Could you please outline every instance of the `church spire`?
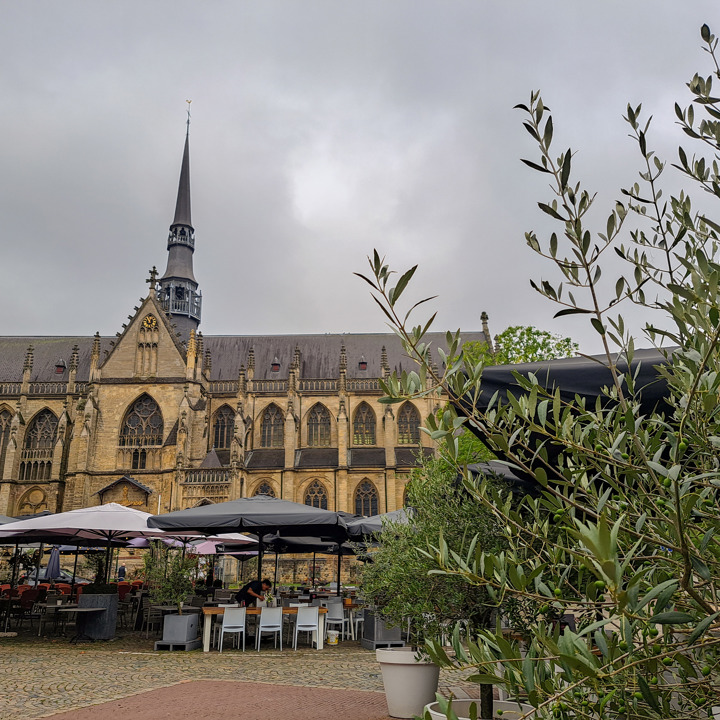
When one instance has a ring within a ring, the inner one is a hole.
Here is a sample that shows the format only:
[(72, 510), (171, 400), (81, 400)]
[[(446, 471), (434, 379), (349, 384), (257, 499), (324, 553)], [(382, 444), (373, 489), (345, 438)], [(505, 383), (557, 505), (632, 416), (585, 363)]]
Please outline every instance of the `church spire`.
[(168, 252), (167, 267), (164, 274), (160, 279), (158, 297), (182, 336), (187, 339), (191, 330), (196, 330), (200, 322), (202, 297), (193, 273), (194, 229), (191, 222), (189, 136), (190, 113), (188, 100), (188, 113), (187, 126), (174, 219), (170, 227), (167, 246)]
[(171, 227), (178, 226), (184, 226), (192, 229), (191, 216), (190, 183), (189, 154), (189, 116), (188, 120), (178, 191), (174, 220)]

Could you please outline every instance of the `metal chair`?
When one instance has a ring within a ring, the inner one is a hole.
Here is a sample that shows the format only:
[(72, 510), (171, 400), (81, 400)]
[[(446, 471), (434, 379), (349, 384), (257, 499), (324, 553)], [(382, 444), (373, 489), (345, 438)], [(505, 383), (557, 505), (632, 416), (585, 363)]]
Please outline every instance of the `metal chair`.
[(282, 607), (272, 608), (262, 607), (259, 622), (256, 631), (256, 646), (258, 653), (260, 649), (261, 636), (263, 632), (275, 634), (275, 647), (277, 647), (277, 637), (280, 636), (280, 649), (282, 652), (282, 631), (283, 627), (282, 620)]
[(243, 652), (245, 651), (246, 607), (228, 607), (224, 610), (222, 625), (220, 629), (219, 652), (222, 653), (223, 641), (225, 633), (235, 633), (239, 637), (242, 633)]
[[(315, 632), (319, 636), (320, 629), (319, 618), (319, 608), (316, 606), (304, 607), (298, 607), (294, 633), (293, 648), (297, 651), (298, 632)], [(316, 647), (319, 647), (319, 643), (316, 643)]]

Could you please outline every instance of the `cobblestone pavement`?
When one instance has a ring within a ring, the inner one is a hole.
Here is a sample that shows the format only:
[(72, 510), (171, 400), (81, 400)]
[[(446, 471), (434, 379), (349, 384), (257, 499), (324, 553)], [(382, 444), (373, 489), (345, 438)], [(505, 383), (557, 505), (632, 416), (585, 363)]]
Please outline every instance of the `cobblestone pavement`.
[[(16, 638), (0, 638), (0, 720), (21, 717), (27, 720), (117, 699), (191, 680), (237, 680), (306, 687), (383, 692), (382, 679), (373, 652), (363, 649), (357, 642), (345, 641), (334, 647), (328, 646), (322, 651), (306, 649), (277, 651), (270, 646), (259, 653), (224, 649), (223, 653), (195, 651), (189, 652), (153, 652), (153, 637), (146, 639), (142, 633), (120, 633), (114, 641), (71, 645), (66, 638), (38, 638), (25, 633)], [(468, 687), (457, 674), (442, 672), (441, 691), (462, 696)]]

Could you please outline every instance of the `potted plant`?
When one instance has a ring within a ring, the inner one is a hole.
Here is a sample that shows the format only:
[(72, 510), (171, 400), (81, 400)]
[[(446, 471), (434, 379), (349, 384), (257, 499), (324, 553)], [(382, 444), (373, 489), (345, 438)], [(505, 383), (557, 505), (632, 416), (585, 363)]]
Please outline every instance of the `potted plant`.
[[(490, 514), (468, 507), (464, 490), (456, 481), (457, 473), (442, 459), (426, 460), (414, 474), (408, 487), (408, 499), (412, 509), (407, 524), (386, 523), (377, 537), (379, 548), (370, 554), (361, 576), (362, 593), (375, 610), (366, 615), (364, 634), (371, 633), (383, 675), (389, 714), (393, 717), (408, 718), (422, 714), (424, 706), (435, 700), (440, 670), (425, 651), (425, 641), (447, 635), (460, 620), (466, 630), (489, 625), (497, 605), (483, 588), (471, 587), (461, 579), (447, 575), (429, 573), (435, 566), (427, 548), (441, 535), (454, 541), (460, 547), (477, 533), (482, 533), (484, 548), (500, 551), (498, 525), (490, 520)], [(407, 640), (411, 647), (391, 647), (400, 641), (400, 628), (408, 628)], [(382, 640), (384, 631), (392, 633), (389, 639)]]
[(183, 555), (176, 550), (154, 548), (152, 552), (146, 556), (145, 567), (151, 602), (156, 605), (174, 605), (177, 609), (177, 614), (171, 613), (164, 617), (162, 643), (171, 645), (184, 644), (196, 640), (198, 636), (198, 613), (183, 613), (183, 604), (193, 589), (193, 578), (196, 571), (197, 561), (195, 557)]

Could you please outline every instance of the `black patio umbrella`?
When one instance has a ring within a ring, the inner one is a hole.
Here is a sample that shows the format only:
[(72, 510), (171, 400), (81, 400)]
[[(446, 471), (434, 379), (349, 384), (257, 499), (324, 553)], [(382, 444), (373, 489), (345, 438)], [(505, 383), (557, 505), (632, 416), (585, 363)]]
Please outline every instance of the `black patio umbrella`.
[[(346, 519), (340, 513), (267, 496), (260, 495), (250, 498), (242, 498), (221, 503), (202, 506), (151, 517), (148, 525), (168, 531), (191, 530), (206, 534), (215, 534), (227, 532), (243, 532), (256, 535), (261, 541), (266, 535), (281, 534), (290, 537), (317, 537), (323, 540), (344, 541), (347, 537)], [(261, 575), (263, 544), (259, 543), (258, 574)]]
[[(539, 384), (550, 391), (559, 390), (562, 401), (573, 402), (577, 396), (584, 399), (587, 407), (593, 407), (598, 398), (605, 407), (614, 401), (603, 390), (613, 385), (611, 371), (603, 364), (604, 358), (599, 355), (595, 358), (575, 357), (540, 362), (486, 367), (483, 371), (480, 391), (476, 397), (469, 394), (453, 401), (460, 414), (471, 416), (475, 412), (484, 413), (495, 395), (501, 404), (507, 403), (508, 396), (520, 397), (526, 393), (516, 380), (514, 373), (527, 377), (533, 373)], [(667, 412), (670, 408), (666, 400), (668, 392), (667, 383), (658, 371), (658, 367), (667, 364), (668, 360), (663, 353), (654, 349), (636, 350), (630, 367), (624, 359), (618, 360), (618, 370), (622, 375), (631, 371), (635, 378), (635, 392), (633, 398), (639, 401), (642, 413)], [(549, 465), (553, 465), (562, 448), (546, 445)], [(524, 482), (529, 481), (534, 484), (533, 478), (519, 469), (511, 468), (510, 474)], [(482, 440), (487, 440), (478, 428), (468, 425), (469, 430)], [(501, 453), (496, 451), (500, 459), (505, 459)]]
[(215, 534), (229, 532), (242, 532), (261, 536), (279, 533), (285, 536), (308, 536), (342, 541), (347, 538), (346, 521), (339, 513), (267, 496), (257, 496), (250, 498), (244, 498), (153, 516), (148, 521), (149, 526), (168, 531), (188, 530), (206, 534)]
[(347, 526), (349, 535), (354, 538), (358, 538), (371, 536), (382, 531), (384, 522), (407, 524), (409, 521), (409, 513), (411, 509), (401, 508), (401, 509), (382, 514), (366, 517), (359, 517), (352, 520), (348, 521)]

